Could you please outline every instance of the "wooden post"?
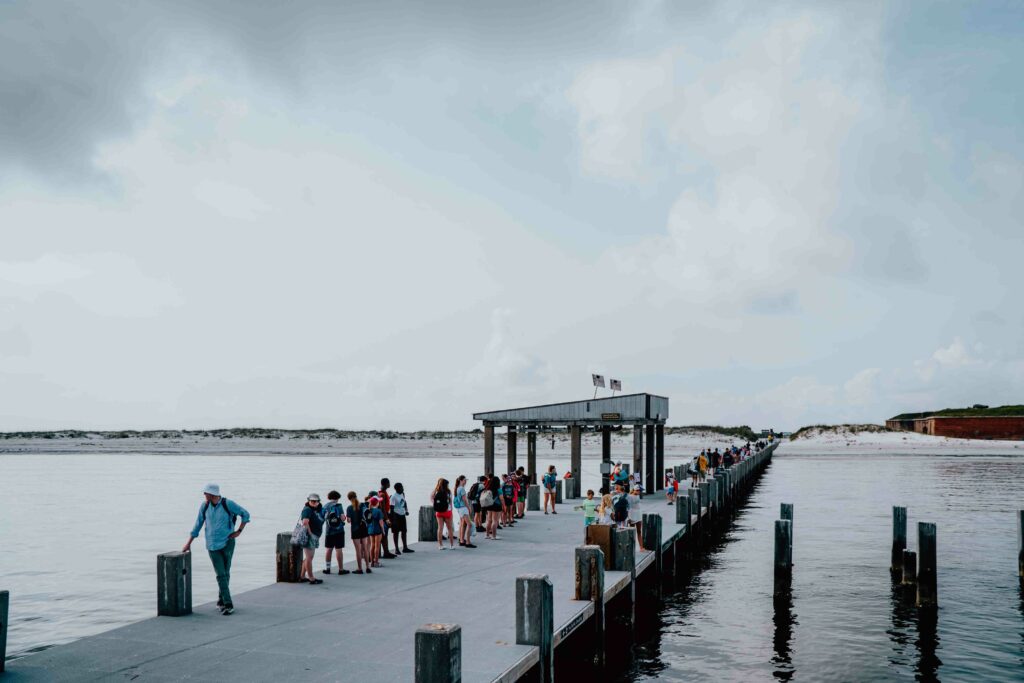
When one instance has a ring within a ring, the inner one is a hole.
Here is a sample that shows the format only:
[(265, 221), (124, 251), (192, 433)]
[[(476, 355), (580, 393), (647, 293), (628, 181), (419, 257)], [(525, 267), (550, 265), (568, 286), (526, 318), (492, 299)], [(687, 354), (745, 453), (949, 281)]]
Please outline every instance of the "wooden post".
[(605, 559), (599, 546), (578, 546), (575, 550), (575, 600), (591, 600), (594, 606), (595, 650), (595, 664), (600, 668), (604, 663), (605, 641), (604, 586)]
[(492, 475), (495, 471), (494, 464), (495, 436), (493, 425), (484, 425), (484, 472)]
[(507, 429), (507, 473), (513, 473), (517, 468), (517, 427), (514, 425), (509, 425)]
[(681, 495), (675, 499), (675, 511), (676, 523), (684, 526), (684, 533), (688, 533), (690, 524), (689, 502), (689, 498)]
[[(780, 519), (787, 520), (790, 522), (790, 530), (789, 534), (790, 548), (792, 553), (793, 538), (795, 534), (794, 521), (794, 505), (791, 503), (780, 503)], [(792, 558), (790, 558), (790, 562), (792, 562)]]
[(903, 550), (901, 554), (901, 584), (904, 586), (914, 586), (917, 582), (917, 553), (909, 550)]
[(890, 569), (895, 579), (899, 577), (903, 570), (903, 553), (906, 549), (907, 545), (907, 511), (906, 507), (892, 506), (892, 533), (891, 564)]
[(918, 522), (918, 562), (917, 605), (920, 607), (937, 608), (937, 529), (935, 523)]
[(415, 633), (415, 683), (461, 683), (461, 627), (456, 624), (427, 624), (418, 628)]
[(158, 593), (157, 598), (158, 616), (184, 616), (192, 613), (191, 552), (185, 553), (178, 551), (169, 553), (159, 554), (157, 558), (157, 569)]
[(1019, 578), (1022, 588), (1024, 588), (1024, 510), (1019, 510), (1017, 514), (1018, 520), (1017, 532), (1018, 540), (1018, 566)]
[(527, 470), (529, 477), (530, 485), (537, 485), (537, 467), (536, 463), (537, 449), (537, 435), (536, 431), (532, 430), (527, 433)]
[(657, 472), (657, 490), (664, 490), (664, 424), (658, 424), (655, 428), (655, 445), (656, 459), (655, 468)]
[[(643, 474), (643, 462), (644, 458), (643, 439), (643, 434), (644, 430), (642, 425), (633, 425), (633, 460), (631, 474), (634, 472)], [(643, 480), (641, 475), (641, 481)]]
[(5, 671), (6, 650), (8, 631), (10, 595), (8, 590), (2, 590), (0, 593), (0, 674)]
[(629, 607), (621, 617), (630, 629), (635, 622), (635, 584), (636, 580), (635, 561), (635, 552), (636, 548), (635, 533), (632, 528), (621, 528), (614, 531), (614, 570), (629, 572), (631, 577), (631, 582), (627, 589), (629, 596)]
[[(570, 470), (573, 476), (572, 491), (567, 493), (572, 497), (577, 498), (581, 496), (582, 488), (581, 480), (582, 478), (582, 441), (581, 428), (577, 425), (570, 426)], [(561, 502), (561, 498), (557, 498), (557, 502)]]
[(616, 528), (612, 526), (600, 524), (592, 524), (589, 526), (585, 527), (585, 545), (600, 547), (604, 555), (604, 566), (606, 570), (612, 570), (615, 563), (615, 534)]
[(553, 679), (553, 655), (554, 651), (553, 628), (553, 586), (548, 575), (531, 574), (517, 577), (515, 586), (516, 596), (516, 644), (538, 646), (540, 656), (539, 669), (541, 683), (550, 683)]
[(643, 529), (643, 542), (644, 548), (653, 552), (655, 560), (656, 582), (659, 587), (659, 595), (663, 568), (662, 543), (662, 517), (658, 514), (644, 513), (642, 517)]
[(437, 542), (438, 524), (433, 505), (429, 506), (421, 506), (419, 512), (419, 524), (418, 541), (423, 542)]
[(775, 525), (774, 562), (774, 596), (780, 596), (789, 590), (791, 584), (792, 556), (791, 534), (792, 524), (789, 520), (776, 520)]
[[(603, 425), (601, 429), (602, 433), (602, 457), (601, 459), (602, 465), (607, 465), (610, 470), (611, 458), (611, 425)], [(601, 494), (611, 493), (610, 480), (610, 472), (601, 472)], [(602, 466), (602, 471), (606, 468)]]
[(276, 541), (276, 582), (297, 583), (300, 578), (302, 555), (301, 549), (291, 543), (291, 532), (282, 532), (277, 534)]
[(541, 487), (535, 484), (529, 486), (527, 493), (527, 511), (540, 511), (541, 492), (540, 489)]
[(556, 483), (555, 490), (555, 502), (559, 504), (563, 502), (563, 485), (564, 479), (559, 478)]
[(654, 493), (657, 489), (656, 479), (660, 476), (656, 471), (655, 448), (655, 425), (647, 425), (645, 437), (646, 441), (646, 449), (645, 478), (646, 482), (644, 492), (649, 495)]

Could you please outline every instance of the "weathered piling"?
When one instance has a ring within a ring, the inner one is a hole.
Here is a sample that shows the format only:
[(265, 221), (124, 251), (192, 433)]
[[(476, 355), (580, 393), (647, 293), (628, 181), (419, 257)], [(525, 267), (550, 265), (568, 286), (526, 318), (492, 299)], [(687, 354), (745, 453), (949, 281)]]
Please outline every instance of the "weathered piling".
[(541, 492), (539, 485), (533, 484), (528, 487), (527, 494), (527, 511), (540, 511)]
[(699, 522), (701, 493), (699, 487), (692, 487), (687, 490), (687, 495), (691, 503), (690, 509), (692, 515), (697, 515)]
[(595, 665), (599, 667), (603, 666), (605, 646), (604, 583), (605, 561), (602, 551), (598, 546), (578, 546), (575, 550), (575, 600), (592, 600), (594, 608), (594, 633)]
[(700, 504), (703, 508), (708, 508), (710, 514), (711, 503), (710, 494), (710, 483), (706, 481), (698, 484)]
[(593, 524), (584, 528), (584, 545), (589, 546), (595, 546), (600, 547), (604, 555), (605, 569), (610, 570), (614, 568), (615, 545), (616, 544), (615, 537), (616, 527), (603, 524)]
[(906, 549), (907, 545), (907, 507), (893, 506), (892, 511), (892, 535), (891, 564), (890, 568), (891, 572), (896, 579), (903, 572), (903, 553)]
[(901, 577), (901, 584), (904, 586), (916, 586), (917, 580), (917, 552), (909, 550), (903, 550), (901, 554), (901, 563), (900, 567)]
[(922, 607), (937, 607), (937, 529), (935, 523), (918, 522), (918, 547), (917, 606)]
[[(789, 538), (791, 551), (792, 553), (793, 538), (795, 534), (794, 517), (794, 505), (791, 503), (780, 503), (780, 519), (790, 521), (790, 527)], [(790, 557), (790, 562), (793, 560)]]
[(792, 523), (788, 520), (776, 520), (775, 525), (774, 562), (774, 595), (779, 596), (788, 591), (791, 585), (792, 569), (792, 552), (791, 537)]
[(418, 628), (415, 633), (415, 683), (460, 683), (462, 666), (461, 627), (456, 624), (427, 624)]
[(719, 510), (718, 483), (715, 478), (708, 479), (708, 488), (709, 514), (713, 514), (714, 518), (718, 516)]
[[(663, 572), (662, 533), (662, 517), (657, 514), (644, 513), (642, 517), (642, 530), (643, 544), (644, 548), (654, 553), (654, 568), (656, 577), (661, 577)], [(656, 583), (660, 595), (660, 578)]]
[(8, 590), (2, 590), (0, 593), (0, 674), (5, 671), (6, 650), (9, 618), (9, 610), (10, 596)]
[(1018, 523), (1017, 527), (1018, 545), (1018, 565), (1019, 579), (1022, 589), (1024, 589), (1024, 509), (1017, 512)]
[(554, 652), (554, 622), (553, 585), (547, 574), (533, 574), (517, 577), (515, 587), (516, 623), (516, 643), (535, 646), (539, 648), (539, 682), (547, 683), (553, 680)]
[(628, 593), (629, 606), (619, 616), (625, 622), (627, 626), (631, 627), (635, 620), (635, 616), (636, 548), (635, 531), (630, 528), (615, 529), (614, 540), (615, 544), (613, 570), (618, 571), (630, 572), (631, 578), (630, 585), (623, 591)]
[(419, 510), (419, 522), (418, 541), (423, 542), (437, 542), (438, 524), (436, 514), (432, 506), (421, 506)]
[(276, 582), (282, 582), (297, 583), (300, 578), (302, 555), (301, 549), (291, 544), (291, 532), (282, 532), (277, 534), (276, 543)]
[(555, 486), (555, 503), (563, 503), (563, 479), (558, 479)]
[(169, 553), (159, 554), (157, 558), (157, 610), (158, 616), (180, 616), (192, 614), (191, 553), (178, 551)]
[(689, 498), (688, 496), (677, 496), (675, 503), (675, 520), (677, 524), (682, 524), (684, 527), (684, 533), (688, 533), (690, 525)]

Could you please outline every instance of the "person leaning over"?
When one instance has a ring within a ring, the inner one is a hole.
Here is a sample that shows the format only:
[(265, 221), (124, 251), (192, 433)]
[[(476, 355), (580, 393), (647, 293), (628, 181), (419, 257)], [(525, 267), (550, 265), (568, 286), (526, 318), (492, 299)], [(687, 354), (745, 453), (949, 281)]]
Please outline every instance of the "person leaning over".
[[(206, 486), (203, 493), (205, 500), (200, 506), (196, 521), (187, 541), (182, 548), (182, 552), (189, 552), (193, 540), (198, 537), (200, 529), (205, 526), (205, 542), (216, 576), (219, 592), (217, 606), (225, 616), (233, 613), (233, 604), (229, 589), (230, 571), (236, 538), (240, 535), (250, 520), (250, 513), (235, 502), (221, 496), (219, 485), (212, 483)], [(240, 516), (241, 524), (235, 530), (235, 522)]]

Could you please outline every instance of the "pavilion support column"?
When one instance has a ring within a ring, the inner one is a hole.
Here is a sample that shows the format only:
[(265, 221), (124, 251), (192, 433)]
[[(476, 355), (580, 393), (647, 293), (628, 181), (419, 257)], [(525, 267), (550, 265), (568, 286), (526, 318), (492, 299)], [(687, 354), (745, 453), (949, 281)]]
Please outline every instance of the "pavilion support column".
[(640, 473), (642, 476), (643, 468), (643, 426), (638, 424), (633, 426), (633, 459), (631, 472)]
[(581, 497), (581, 464), (582, 456), (581, 427), (573, 424), (570, 428), (571, 458), (570, 469), (572, 477), (569, 483), (571, 491), (566, 492), (573, 498), (577, 498)]
[(656, 492), (656, 472), (655, 449), (655, 425), (646, 425), (646, 472), (645, 493), (650, 494)]
[(537, 455), (537, 435), (536, 431), (530, 431), (527, 435), (527, 471), (532, 485), (537, 483), (536, 457)]
[(657, 477), (656, 484), (658, 490), (663, 490), (665, 480), (664, 453), (664, 425), (659, 423), (656, 427), (656, 463)]
[(495, 440), (494, 427), (491, 425), (484, 425), (484, 472), (490, 474), (494, 474), (494, 452)]
[(517, 467), (517, 427), (514, 425), (508, 425), (507, 444), (507, 472), (511, 473), (515, 471)]
[(602, 459), (601, 490), (602, 494), (611, 492), (610, 485), (611, 442), (611, 426), (605, 424), (602, 428)]

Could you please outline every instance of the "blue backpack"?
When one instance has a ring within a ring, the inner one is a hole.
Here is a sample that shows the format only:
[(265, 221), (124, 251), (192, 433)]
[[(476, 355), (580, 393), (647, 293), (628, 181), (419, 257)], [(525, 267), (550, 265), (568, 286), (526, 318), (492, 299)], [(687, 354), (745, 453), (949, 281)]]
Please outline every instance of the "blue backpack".
[(555, 487), (557, 481), (555, 475), (551, 473), (546, 473), (543, 479), (544, 486), (550, 489)]

